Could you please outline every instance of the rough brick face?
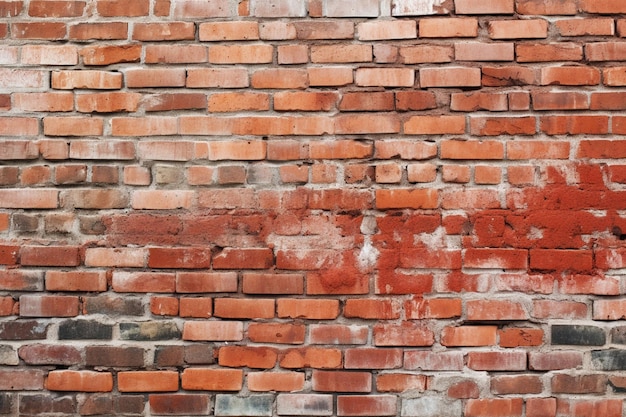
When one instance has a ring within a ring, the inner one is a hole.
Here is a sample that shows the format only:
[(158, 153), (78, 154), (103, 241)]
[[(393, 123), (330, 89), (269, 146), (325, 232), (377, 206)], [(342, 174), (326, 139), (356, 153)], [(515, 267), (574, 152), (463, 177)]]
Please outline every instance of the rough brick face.
[(0, 415), (119, 415), (497, 417), (622, 417), (626, 338), (623, 272), (626, 267), (626, 206), (626, 92), (626, 4), (620, 0), (106, 0), (0, 1), (0, 247)]

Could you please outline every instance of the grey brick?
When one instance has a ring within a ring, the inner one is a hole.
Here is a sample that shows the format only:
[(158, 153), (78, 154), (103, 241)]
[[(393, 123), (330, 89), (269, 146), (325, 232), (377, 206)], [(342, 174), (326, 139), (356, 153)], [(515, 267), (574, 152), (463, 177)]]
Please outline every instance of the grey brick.
[(267, 416), (272, 416), (272, 411), (274, 399), (274, 395), (258, 395), (247, 397), (240, 397), (233, 395), (219, 394), (216, 396), (215, 409), (215, 416), (238, 416), (242, 417)]

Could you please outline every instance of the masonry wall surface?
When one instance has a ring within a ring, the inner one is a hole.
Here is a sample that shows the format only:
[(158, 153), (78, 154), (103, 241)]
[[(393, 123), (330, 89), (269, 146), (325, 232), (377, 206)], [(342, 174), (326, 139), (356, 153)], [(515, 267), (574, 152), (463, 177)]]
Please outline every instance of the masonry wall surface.
[(534, 417), (623, 417), (626, 384), (626, 0), (27, 0), (0, 2), (0, 413), (4, 415)]

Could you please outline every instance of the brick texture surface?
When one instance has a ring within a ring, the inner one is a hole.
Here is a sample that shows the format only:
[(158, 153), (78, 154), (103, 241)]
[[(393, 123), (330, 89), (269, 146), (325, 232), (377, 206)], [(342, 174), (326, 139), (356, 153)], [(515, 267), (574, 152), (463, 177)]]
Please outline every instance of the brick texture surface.
[(10, 0), (0, 2), (0, 415), (214, 416), (615, 417), (626, 415), (626, 282), (626, 0)]

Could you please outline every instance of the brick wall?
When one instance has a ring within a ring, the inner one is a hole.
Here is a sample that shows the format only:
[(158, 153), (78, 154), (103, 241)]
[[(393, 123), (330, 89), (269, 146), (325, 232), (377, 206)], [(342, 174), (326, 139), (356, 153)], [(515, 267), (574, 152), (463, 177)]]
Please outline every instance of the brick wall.
[(626, 243), (626, 2), (622, 0), (8, 0), (0, 5), (0, 415), (120, 415), (497, 417), (622, 417), (626, 382)]

